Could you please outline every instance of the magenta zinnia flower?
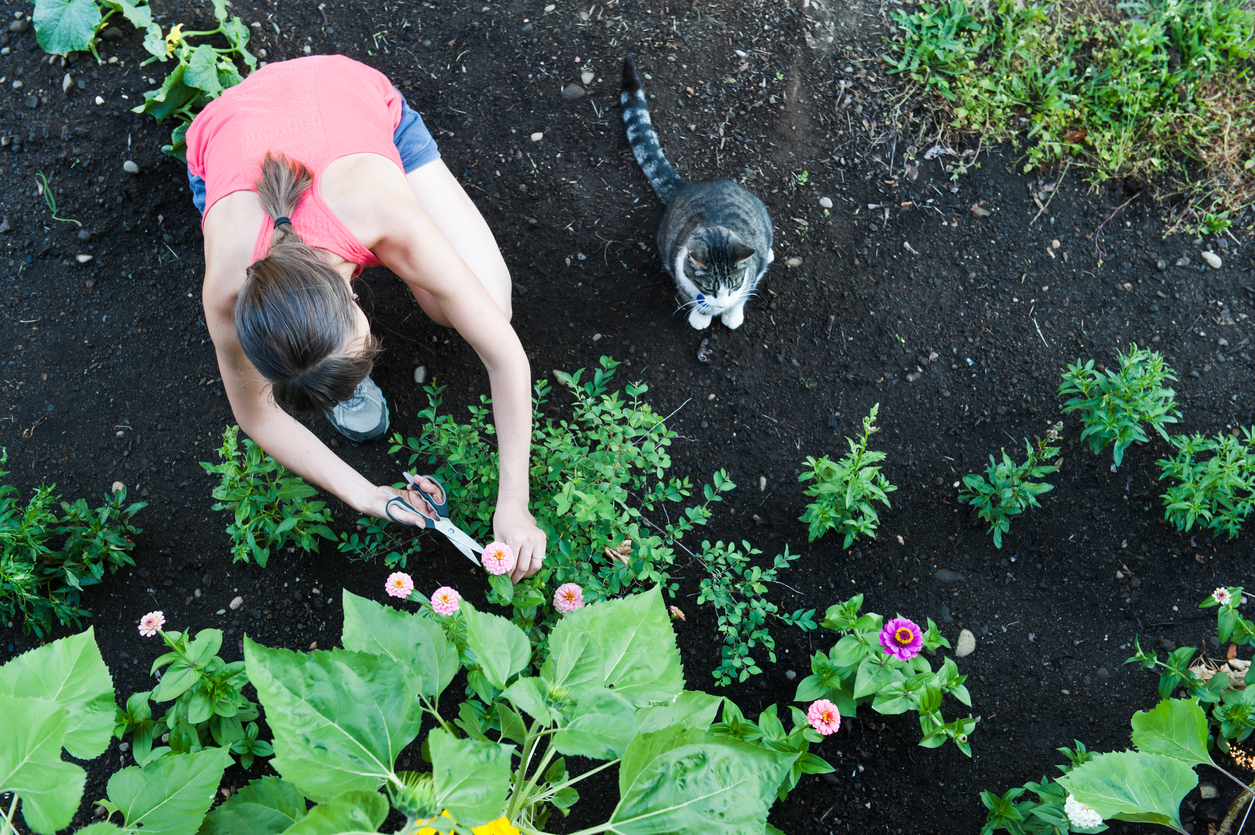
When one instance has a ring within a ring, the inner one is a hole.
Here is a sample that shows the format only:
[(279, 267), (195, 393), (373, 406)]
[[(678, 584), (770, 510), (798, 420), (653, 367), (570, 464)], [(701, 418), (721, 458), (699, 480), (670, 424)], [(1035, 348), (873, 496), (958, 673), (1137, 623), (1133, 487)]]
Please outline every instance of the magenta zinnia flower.
[(407, 598), (414, 589), (414, 584), (412, 578), (408, 574), (401, 572), (395, 572), (388, 577), (386, 583), (386, 590), (389, 595), (400, 598)]
[(582, 589), (579, 585), (572, 583), (567, 583), (558, 587), (554, 596), (554, 606), (560, 613), (565, 614), (573, 611), (583, 606)]
[(840, 726), (840, 715), (837, 707), (827, 699), (819, 699), (812, 703), (808, 710), (807, 719), (810, 725), (821, 734), (826, 736), (836, 732)]
[(448, 616), (453, 614), (459, 610), (461, 596), (455, 589), (446, 586), (436, 589), (431, 598), (433, 610), (438, 614)]
[(495, 541), (486, 546), (482, 554), (481, 561), (485, 569), (492, 575), (502, 575), (513, 569), (515, 565), (515, 557), (510, 547), (505, 543)]
[(899, 617), (891, 620), (884, 626), (880, 633), (880, 641), (886, 652), (891, 656), (899, 660), (908, 660), (918, 655), (922, 645), (922, 633), (919, 626), (909, 619)]
[(165, 619), (162, 611), (159, 610), (148, 613), (142, 617), (139, 626), (139, 631), (142, 636), (146, 637), (150, 637), (156, 634), (164, 625)]

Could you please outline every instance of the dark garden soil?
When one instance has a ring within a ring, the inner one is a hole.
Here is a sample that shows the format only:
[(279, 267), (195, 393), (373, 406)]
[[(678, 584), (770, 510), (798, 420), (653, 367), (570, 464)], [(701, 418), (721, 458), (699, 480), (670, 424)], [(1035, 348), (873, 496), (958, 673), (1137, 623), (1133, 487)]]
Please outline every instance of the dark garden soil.
[[(543, 2), (275, 3), (235, 1), (269, 60), (339, 51), (384, 70), (423, 114), (445, 157), (493, 227), (516, 281), (514, 321), (538, 377), (595, 364), (606, 353), (625, 362), (618, 382), (646, 381), (650, 401), (684, 437), (672, 448), (676, 474), (704, 480), (722, 466), (740, 486), (711, 522), (709, 537), (749, 539), (769, 556), (788, 546), (804, 556), (769, 595), (785, 609), (824, 607), (863, 591), (867, 610), (936, 620), (951, 642), (964, 627), (976, 634), (976, 652), (960, 660), (979, 718), (970, 760), (951, 747), (921, 750), (914, 716), (859, 715), (816, 749), (838, 769), (827, 778), (808, 777), (770, 817), (784, 832), (975, 833), (984, 819), (978, 793), (1041, 779), (1075, 738), (1100, 751), (1127, 747), (1129, 714), (1156, 703), (1155, 676), (1122, 664), (1138, 636), (1143, 646), (1195, 645), (1213, 654), (1214, 614), (1196, 606), (1216, 585), (1245, 583), (1255, 565), (1248, 535), (1234, 542), (1178, 533), (1163, 521), (1157, 479), (1163, 441), (1132, 447), (1118, 472), (1078, 443), (1077, 421), (1066, 419), (1065, 464), (1041, 510), (1017, 518), (1001, 552), (956, 496), (956, 481), (1060, 419), (1056, 387), (1065, 364), (1083, 356), (1107, 363), (1132, 342), (1160, 350), (1177, 372), (1183, 431), (1215, 432), (1255, 421), (1249, 378), (1255, 283), (1250, 226), (1216, 241), (1164, 236), (1160, 208), (1129, 184), (1091, 193), (1072, 172), (1043, 213), (1032, 195), (1055, 176), (1022, 175), (1012, 149), (980, 149), (979, 167), (954, 181), (910, 136), (895, 136), (887, 114), (899, 85), (882, 73), (885, 6), (863, 1), (828, 9), (826, 0), (678, 3), (673, 0), (616, 0), (544, 7)], [(278, 554), (267, 569), (230, 563), (225, 514), (211, 511), (213, 479), (201, 470), (232, 420), (201, 311), (202, 241), (181, 165), (159, 153), (168, 129), (130, 111), (163, 68), (141, 66), (140, 36), (123, 23), (121, 38), (102, 44), (101, 59), (49, 63), (30, 31), (0, 34), (0, 218), (0, 377), (5, 405), (0, 440), (23, 496), (42, 482), (97, 503), (116, 480), (147, 500), (135, 564), (90, 591), (85, 601), (120, 697), (152, 686), (147, 669), (160, 648), (136, 635), (137, 617), (160, 607), (173, 628), (222, 627), (233, 660), (245, 633), (269, 645), (303, 649), (335, 643), (341, 588), (380, 599), (386, 566), (349, 562), (328, 544), (319, 555)], [(666, 153), (687, 179), (736, 178), (764, 199), (775, 220), (777, 258), (740, 330), (692, 331), (653, 249), (661, 209), (627, 150), (616, 108), (620, 59), (636, 53)], [(417, 436), (424, 399), (411, 375), (422, 364), (457, 411), (487, 390), (484, 368), (461, 338), (428, 322), (397, 279), (379, 269), (365, 275), (363, 300), (386, 349), (376, 376), (392, 403), (394, 430)], [(893, 493), (876, 539), (843, 551), (834, 536), (807, 544), (798, 474), (806, 455), (839, 454), (875, 402)], [(689, 619), (678, 628), (690, 686), (732, 696), (750, 713), (790, 701), (811, 651), (831, 645), (828, 636), (776, 628), (779, 658), (750, 682), (720, 691), (709, 678), (720, 644), (712, 615), (695, 605), (697, 571), (689, 567), (680, 601)], [(433, 541), (415, 575), (421, 589), (448, 583), (476, 597), (488, 586), (447, 543)], [(379, 484), (399, 480), (385, 446), (342, 444), (340, 454)], [(164, 24), (208, 29), (209, 3), (152, 0)], [(115, 746), (91, 765), (82, 824), (112, 771), (132, 761)], [(1221, 799), (1184, 810), (1199, 833), (1235, 793), (1210, 774)], [(571, 821), (601, 821), (613, 804), (589, 789)], [(13, 627), (0, 636), (0, 663), (36, 643)], [(63, 223), (54, 220), (36, 189), (39, 171), (50, 181)], [(337, 529), (351, 530), (356, 514), (332, 499)], [(1220, 270), (1201, 262), (1204, 248), (1223, 257)]]

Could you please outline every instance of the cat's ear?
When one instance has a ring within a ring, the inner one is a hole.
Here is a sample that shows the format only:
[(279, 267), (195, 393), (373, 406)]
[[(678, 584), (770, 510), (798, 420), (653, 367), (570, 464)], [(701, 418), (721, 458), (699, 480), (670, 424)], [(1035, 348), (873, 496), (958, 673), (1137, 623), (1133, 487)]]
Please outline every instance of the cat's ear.
[(738, 243), (733, 246), (732, 254), (735, 262), (739, 264), (742, 263), (754, 255), (756, 251), (752, 248), (748, 247), (743, 244)]

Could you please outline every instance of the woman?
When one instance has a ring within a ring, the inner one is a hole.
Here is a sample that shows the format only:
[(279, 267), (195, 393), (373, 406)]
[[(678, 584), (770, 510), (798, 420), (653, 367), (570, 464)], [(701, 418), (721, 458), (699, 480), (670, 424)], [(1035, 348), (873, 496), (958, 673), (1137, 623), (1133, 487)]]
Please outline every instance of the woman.
[[(206, 265), (202, 302), (227, 394), (239, 426), (277, 461), (364, 513), (407, 523), (422, 522), (388, 501), (398, 494), (426, 515), (436, 515), (419, 493), (374, 485), (341, 460), (283, 408), (327, 412), (338, 430), (357, 441), (380, 436), (388, 429), (387, 405), (369, 376), (377, 346), (350, 285), (364, 266), (385, 265), (404, 281), (426, 313), (439, 324), (455, 327), (477, 352), (489, 374), (500, 452), (499, 490), (493, 530), (516, 553), (515, 582), (536, 571), (544, 557), (545, 539), (527, 508), (532, 395), (528, 360), (511, 326), (510, 277), (489, 228), (443, 162), (420, 117), (381, 73), (343, 56), (316, 56), (267, 65), (208, 105), (186, 132), (189, 177), (203, 217)], [(443, 500), (436, 482), (419, 480), (437, 501)]]

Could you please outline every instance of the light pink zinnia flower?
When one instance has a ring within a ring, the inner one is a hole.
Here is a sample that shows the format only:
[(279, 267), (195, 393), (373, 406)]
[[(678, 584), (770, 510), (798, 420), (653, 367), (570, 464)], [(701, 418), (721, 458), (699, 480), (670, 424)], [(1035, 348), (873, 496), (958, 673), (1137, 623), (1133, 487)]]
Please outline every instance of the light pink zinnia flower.
[(567, 583), (558, 587), (554, 595), (554, 606), (560, 613), (565, 614), (573, 611), (583, 606), (582, 588), (578, 585), (573, 583)]
[(461, 595), (453, 588), (445, 586), (437, 589), (432, 596), (432, 608), (438, 614), (448, 616), (453, 614), (459, 610), (460, 606)]
[(840, 716), (838, 708), (831, 702), (825, 699), (819, 699), (812, 703), (808, 710), (807, 719), (810, 725), (821, 734), (826, 736), (836, 732), (840, 726)]
[(889, 621), (880, 632), (880, 641), (886, 652), (891, 656), (899, 660), (908, 660), (918, 655), (922, 645), (922, 632), (919, 626), (909, 619), (899, 617)]
[(1223, 605), (1227, 603), (1230, 597), (1227, 588), (1219, 587), (1213, 592), (1212, 596), (1216, 603)]
[(515, 565), (515, 556), (509, 546), (503, 542), (495, 541), (484, 548), (481, 559), (484, 568), (492, 575), (502, 575), (513, 569)]
[(388, 595), (400, 598), (407, 598), (414, 589), (414, 583), (410, 575), (402, 572), (396, 572), (388, 576), (385, 587)]
[(159, 610), (148, 613), (142, 617), (139, 626), (139, 631), (142, 636), (147, 637), (153, 636), (164, 626), (165, 620), (163, 612)]
[(686, 618), (683, 612), (676, 606), (669, 606), (669, 611), (673, 620), (678, 619), (682, 621), (686, 621)]

